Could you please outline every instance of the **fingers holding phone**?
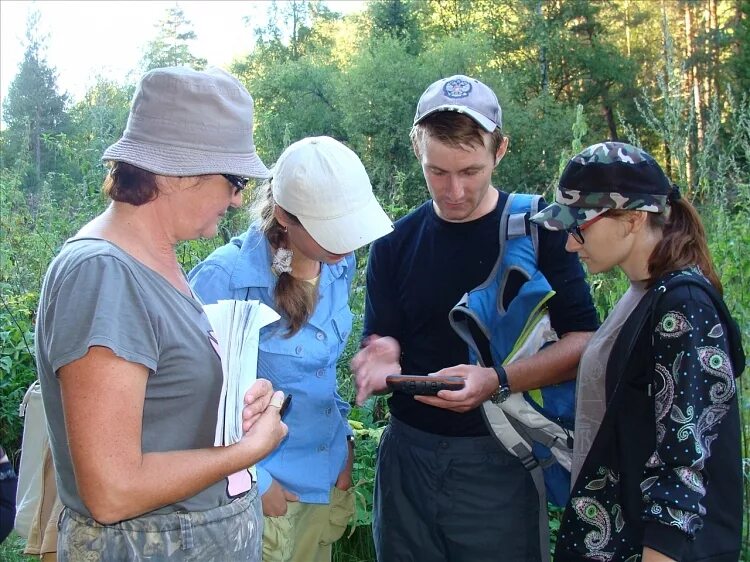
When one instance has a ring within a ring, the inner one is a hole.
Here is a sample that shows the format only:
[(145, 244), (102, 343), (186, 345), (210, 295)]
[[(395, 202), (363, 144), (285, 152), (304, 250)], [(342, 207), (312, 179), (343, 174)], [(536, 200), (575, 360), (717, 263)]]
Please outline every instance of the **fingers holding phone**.
[(439, 371), (435, 376), (448, 377), (457, 377), (463, 380), (464, 388), (455, 391), (443, 390), (439, 391), (437, 395), (416, 395), (415, 400), (437, 407), (461, 413), (472, 410), (480, 406), (497, 387), (498, 383), (494, 370), (474, 365), (460, 365)]

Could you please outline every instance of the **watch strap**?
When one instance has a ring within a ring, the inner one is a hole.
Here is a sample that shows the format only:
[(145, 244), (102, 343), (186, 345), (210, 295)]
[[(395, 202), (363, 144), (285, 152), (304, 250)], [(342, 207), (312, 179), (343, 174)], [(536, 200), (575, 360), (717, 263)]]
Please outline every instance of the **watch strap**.
[(505, 369), (502, 365), (497, 365), (493, 367), (497, 375), (499, 383), (499, 388), (508, 388), (509, 390), (509, 385), (507, 373)]

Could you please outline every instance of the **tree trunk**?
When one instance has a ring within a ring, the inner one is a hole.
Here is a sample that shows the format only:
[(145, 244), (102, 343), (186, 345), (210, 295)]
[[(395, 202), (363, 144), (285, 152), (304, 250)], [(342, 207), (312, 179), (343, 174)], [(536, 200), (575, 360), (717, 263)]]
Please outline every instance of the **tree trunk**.
[[(539, 55), (541, 92), (544, 94), (548, 93), (549, 85), (546, 39), (546, 34), (544, 34), (540, 48)], [(539, 23), (546, 27), (542, 4), (542, 0), (538, 0), (536, 6), (536, 12)]]
[[(666, 8), (665, 0), (661, 0), (661, 6), (660, 4), (663, 29), (663, 45), (664, 75), (665, 84), (670, 84), (670, 65), (671, 63), (669, 54), (667, 33), (668, 25), (668, 16)], [(671, 151), (668, 139), (664, 137), (665, 165), (665, 172), (668, 177), (672, 177), (672, 170)]]
[(607, 124), (609, 130), (609, 134), (610, 140), (616, 141), (619, 140), (617, 131), (616, 122), (614, 118), (614, 114), (612, 108), (609, 104), (603, 103), (601, 110)]
[(706, 73), (710, 80), (709, 84), (710, 90), (705, 98), (706, 106), (708, 109), (711, 99), (720, 94), (719, 74), (718, 73), (720, 57), (719, 34), (717, 11), (717, 0), (709, 0), (709, 5), (708, 9), (709, 15), (709, 27), (710, 31), (709, 40), (709, 71)]
[[(684, 6), (685, 44), (685, 56), (688, 66), (686, 74), (686, 89), (688, 93), (692, 93), (693, 103), (693, 107), (695, 114), (695, 120), (697, 128), (697, 140), (698, 146), (702, 146), (703, 140), (702, 110), (701, 104), (700, 81), (698, 75), (696, 62), (693, 57), (694, 48), (693, 16), (691, 6), (687, 1)], [(692, 163), (695, 152), (691, 134), (689, 131), (686, 140), (686, 181), (689, 188), (693, 185), (693, 172)]]
[(34, 128), (34, 140), (33, 138), (34, 146), (35, 166), (36, 184), (36, 189), (39, 189), (41, 182), (41, 122), (40, 107), (37, 103), (35, 110), (36, 109)]
[(625, 27), (626, 49), (627, 58), (631, 58), (631, 40), (630, 17), (630, 0), (625, 0)]

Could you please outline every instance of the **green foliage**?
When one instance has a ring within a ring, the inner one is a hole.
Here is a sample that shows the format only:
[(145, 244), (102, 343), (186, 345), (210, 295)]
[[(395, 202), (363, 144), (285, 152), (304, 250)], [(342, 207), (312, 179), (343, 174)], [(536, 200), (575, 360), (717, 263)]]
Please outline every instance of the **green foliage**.
[(37, 293), (14, 294), (8, 284), (0, 284), (0, 444), (12, 458), (19, 449), (23, 425), (18, 411), (19, 405), (27, 389), (36, 377), (33, 349), (34, 345), (33, 320), (37, 304)]
[(372, 36), (377, 38), (388, 36), (404, 42), (407, 52), (413, 55), (419, 52), (421, 44), (421, 33), (418, 22), (418, 3), (413, 0), (386, 0), (368, 3), (368, 14), (372, 24)]
[(414, 112), (414, 101), (422, 93), (414, 78), (414, 72), (425, 73), (414, 56), (409, 54), (401, 40), (383, 36), (381, 40), (371, 42), (354, 56), (346, 73), (340, 80), (340, 105), (343, 115), (342, 123), (352, 147), (358, 153), (369, 173), (377, 194), (387, 199), (396, 190), (395, 173), (400, 170), (406, 177), (404, 184), (417, 184), (418, 196), (406, 199), (411, 207), (425, 196), (416, 162), (408, 138), (409, 128)]
[(13, 531), (0, 545), (0, 560), (7, 562), (27, 562), (37, 560), (38, 562), (39, 557), (34, 557), (26, 556), (22, 554), (25, 544), (25, 540)]

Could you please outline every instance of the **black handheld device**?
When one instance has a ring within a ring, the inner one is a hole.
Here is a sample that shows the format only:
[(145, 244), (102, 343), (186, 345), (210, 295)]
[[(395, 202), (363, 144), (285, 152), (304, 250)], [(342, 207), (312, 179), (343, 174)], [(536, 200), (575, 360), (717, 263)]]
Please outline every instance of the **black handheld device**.
[(391, 391), (412, 395), (435, 395), (441, 390), (460, 390), (464, 388), (464, 381), (461, 377), (445, 376), (436, 376), (388, 375), (386, 378), (386, 383)]
[(280, 408), (279, 412), (280, 418), (284, 419), (283, 418), (291, 403), (292, 399), (292, 394), (287, 394)]

